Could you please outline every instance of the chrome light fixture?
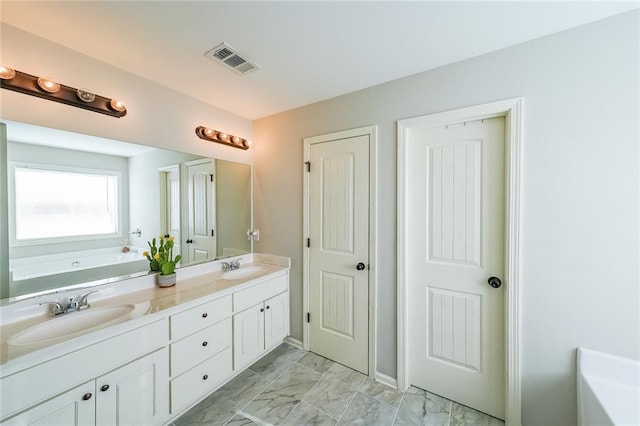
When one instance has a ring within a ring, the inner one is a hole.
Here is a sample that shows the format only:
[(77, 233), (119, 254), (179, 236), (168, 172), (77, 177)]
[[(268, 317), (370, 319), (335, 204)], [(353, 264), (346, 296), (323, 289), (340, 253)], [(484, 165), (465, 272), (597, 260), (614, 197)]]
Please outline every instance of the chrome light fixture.
[(1, 88), (84, 109), (118, 118), (125, 116), (127, 112), (125, 106), (122, 102), (94, 94), (84, 89), (78, 89), (61, 84), (50, 78), (34, 76), (5, 66), (0, 66), (0, 86)]
[(248, 140), (222, 132), (209, 128), (202, 126), (198, 126), (195, 130), (196, 135), (200, 138), (207, 141), (219, 143), (228, 146), (241, 149), (246, 150), (251, 146), (251, 142)]

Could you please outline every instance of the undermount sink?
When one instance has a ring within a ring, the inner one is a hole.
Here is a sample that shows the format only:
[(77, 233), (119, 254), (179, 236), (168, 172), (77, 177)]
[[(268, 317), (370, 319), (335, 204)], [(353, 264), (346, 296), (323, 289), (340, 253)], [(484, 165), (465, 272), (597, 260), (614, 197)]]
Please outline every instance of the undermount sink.
[(33, 326), (11, 337), (6, 343), (16, 346), (47, 343), (50, 344), (86, 333), (93, 330), (117, 323), (126, 320), (134, 310), (134, 305), (122, 305), (92, 308), (87, 309), (80, 312), (73, 312), (47, 321)]
[(240, 279), (247, 278), (262, 272), (265, 270), (265, 267), (261, 266), (254, 265), (254, 266), (241, 267), (241, 268), (229, 271), (223, 273), (222, 278), (228, 280), (235, 280)]

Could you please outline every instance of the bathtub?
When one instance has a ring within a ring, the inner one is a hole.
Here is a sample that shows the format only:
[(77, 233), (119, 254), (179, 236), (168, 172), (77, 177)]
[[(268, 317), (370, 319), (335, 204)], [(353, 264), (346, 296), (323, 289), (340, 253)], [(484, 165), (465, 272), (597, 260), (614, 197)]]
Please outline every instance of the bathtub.
[(606, 426), (610, 425), (625, 426), (640, 425), (640, 362), (583, 348), (578, 348), (577, 355), (578, 426)]
[(114, 247), (63, 253), (14, 259), (9, 261), (10, 287), (10, 293), (11, 297), (47, 290), (64, 286), (126, 275), (147, 270), (149, 265), (147, 260), (142, 254), (144, 250), (131, 246), (129, 252), (123, 253), (122, 246)]

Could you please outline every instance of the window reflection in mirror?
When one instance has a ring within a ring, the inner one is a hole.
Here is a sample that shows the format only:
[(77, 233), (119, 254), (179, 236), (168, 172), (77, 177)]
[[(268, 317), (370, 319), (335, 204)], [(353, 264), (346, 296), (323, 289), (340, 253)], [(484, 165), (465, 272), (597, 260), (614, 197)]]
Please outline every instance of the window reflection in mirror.
[[(250, 165), (85, 136), (9, 122), (7, 128), (7, 164), (1, 164), (9, 176), (8, 212), (9, 222), (9, 292), (4, 288), (2, 294), (16, 297), (94, 281), (147, 273), (149, 264), (141, 253), (148, 249), (147, 242), (162, 235), (172, 235), (176, 241), (176, 248), (185, 258), (181, 265), (251, 252), (251, 244), (246, 234), (251, 227), (251, 169)], [(198, 175), (189, 171), (196, 166), (207, 171)], [(97, 176), (99, 181), (87, 182)], [(87, 185), (94, 185), (94, 189), (87, 189)]]

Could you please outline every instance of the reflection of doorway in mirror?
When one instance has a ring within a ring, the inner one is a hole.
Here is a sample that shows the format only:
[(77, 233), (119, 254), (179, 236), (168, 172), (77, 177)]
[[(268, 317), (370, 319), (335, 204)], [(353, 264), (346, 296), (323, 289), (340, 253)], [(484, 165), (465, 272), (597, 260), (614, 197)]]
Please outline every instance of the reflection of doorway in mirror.
[(160, 169), (160, 180), (161, 186), (160, 190), (161, 202), (161, 233), (166, 236), (172, 236), (176, 239), (173, 251), (174, 256), (180, 255), (182, 250), (181, 222), (180, 205), (180, 170), (178, 165), (175, 165)]
[(216, 254), (215, 207), (215, 190), (214, 179), (215, 173), (214, 162), (209, 159), (186, 163), (187, 169), (188, 210), (187, 219), (187, 249), (183, 251), (188, 255), (187, 262), (203, 261), (215, 258)]

